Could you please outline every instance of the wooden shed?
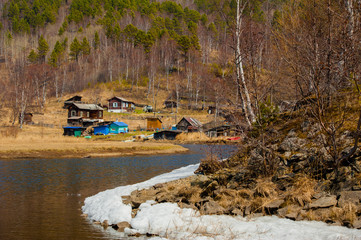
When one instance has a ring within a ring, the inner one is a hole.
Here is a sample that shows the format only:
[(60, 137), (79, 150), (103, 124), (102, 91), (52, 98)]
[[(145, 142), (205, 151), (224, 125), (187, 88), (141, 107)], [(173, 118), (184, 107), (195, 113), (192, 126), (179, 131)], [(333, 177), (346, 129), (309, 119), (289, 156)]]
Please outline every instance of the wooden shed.
[(125, 133), (129, 132), (129, 129), (127, 124), (123, 122), (114, 122), (109, 125), (109, 133), (117, 134), (121, 133)]
[(168, 140), (174, 140), (178, 134), (182, 133), (182, 131), (176, 131), (178, 130), (173, 131), (169, 130), (164, 130), (162, 131), (161, 131), (154, 133), (154, 139), (157, 140), (167, 139)]
[(115, 97), (108, 99), (108, 112), (122, 113), (125, 112), (133, 112), (135, 108), (135, 103), (126, 99), (120, 97), (116, 97), (115, 95)]
[(81, 96), (75, 95), (77, 96), (74, 96), (70, 98), (65, 101), (64, 100), (64, 104), (63, 108), (66, 109), (74, 103), (82, 103), (81, 98), (82, 100), (82, 96)]
[(189, 117), (183, 117), (178, 123), (176, 126), (178, 131), (179, 130), (189, 132), (200, 131), (202, 127), (202, 124), (196, 119)]
[(156, 117), (148, 117), (147, 120), (147, 130), (154, 130), (161, 129), (162, 127), (162, 120), (161, 122), (160, 118)]
[(86, 129), (85, 127), (65, 126), (67, 127), (63, 127), (64, 131), (63, 135), (66, 136), (73, 136), (80, 137), (81, 135)]

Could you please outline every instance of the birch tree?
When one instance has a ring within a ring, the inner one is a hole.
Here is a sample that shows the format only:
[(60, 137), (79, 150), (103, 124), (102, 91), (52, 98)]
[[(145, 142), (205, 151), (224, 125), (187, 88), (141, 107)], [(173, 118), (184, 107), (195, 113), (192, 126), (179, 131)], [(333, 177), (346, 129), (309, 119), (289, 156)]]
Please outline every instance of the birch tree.
[(252, 107), (251, 100), (246, 82), (243, 66), (243, 58), (241, 52), (241, 30), (243, 18), (243, 13), (248, 3), (248, 1), (237, 0), (236, 18), (235, 43), (236, 41), (235, 52), (236, 78), (236, 82), (238, 93), (241, 99), (246, 121), (250, 127), (255, 120), (255, 115)]

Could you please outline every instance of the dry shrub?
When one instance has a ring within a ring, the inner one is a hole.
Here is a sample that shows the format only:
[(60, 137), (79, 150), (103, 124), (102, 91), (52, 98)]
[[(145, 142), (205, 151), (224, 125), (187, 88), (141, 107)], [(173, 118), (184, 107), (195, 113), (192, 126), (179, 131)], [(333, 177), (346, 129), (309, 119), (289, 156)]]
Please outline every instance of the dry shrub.
[(301, 206), (305, 206), (305, 203), (310, 203), (312, 197), (315, 193), (315, 191), (316, 181), (308, 176), (302, 175), (296, 178), (291, 188), (288, 190), (286, 198), (292, 201), (293, 202), (297, 203)]
[(276, 196), (277, 194), (277, 185), (270, 180), (272, 179), (267, 178), (265, 179), (258, 179), (256, 184), (255, 191), (255, 195), (258, 196), (267, 198)]
[(193, 132), (191, 133), (183, 133), (179, 134), (176, 136), (176, 140), (181, 141), (206, 141), (210, 139), (208, 136), (207, 136), (202, 132)]
[(181, 187), (183, 188), (179, 189), (178, 194), (180, 196), (184, 196), (189, 202), (194, 203), (201, 201), (202, 199), (200, 196), (202, 190), (200, 187), (196, 186), (187, 186), (185, 187)]
[(215, 157), (211, 155), (207, 155), (204, 159), (201, 159), (200, 164), (198, 168), (195, 172), (196, 173), (202, 173), (206, 175), (208, 174), (212, 174), (216, 172), (222, 168), (222, 165), (220, 161)]
[(17, 138), (20, 131), (20, 129), (18, 127), (12, 126), (11, 127), (7, 127), (0, 131), (2, 137), (8, 137)]
[(352, 223), (357, 219), (356, 212), (357, 212), (357, 208), (354, 204), (350, 203), (342, 207), (342, 211), (341, 220), (345, 222), (346, 221)]
[(239, 191), (231, 189), (224, 189), (216, 196), (215, 200), (224, 208), (234, 207), (239, 206), (243, 206), (247, 205), (248, 201), (240, 196)]

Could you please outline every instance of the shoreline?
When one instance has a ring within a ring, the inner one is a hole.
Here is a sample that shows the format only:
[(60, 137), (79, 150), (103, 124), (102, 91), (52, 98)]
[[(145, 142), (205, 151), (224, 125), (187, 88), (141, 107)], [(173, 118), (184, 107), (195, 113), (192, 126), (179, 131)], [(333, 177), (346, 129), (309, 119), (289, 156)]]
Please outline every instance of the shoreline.
[(53, 143), (43, 144), (42, 148), (35, 148), (25, 144), (15, 149), (6, 149), (6, 147), (0, 147), (0, 160), (17, 160), (40, 159), (51, 159), (58, 158), (62, 159), (69, 158), (87, 158), (110, 157), (126, 156), (145, 155), (175, 154), (188, 152), (190, 150), (176, 144), (164, 143), (126, 142), (113, 142), (112, 144), (105, 142), (90, 142), (72, 143), (64, 144), (60, 147), (55, 147)]

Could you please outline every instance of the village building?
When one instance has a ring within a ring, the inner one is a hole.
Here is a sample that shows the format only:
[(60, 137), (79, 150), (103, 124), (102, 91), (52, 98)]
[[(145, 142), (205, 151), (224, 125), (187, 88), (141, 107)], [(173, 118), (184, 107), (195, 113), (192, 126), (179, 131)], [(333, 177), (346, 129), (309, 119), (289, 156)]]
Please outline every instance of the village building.
[(182, 133), (182, 131), (172, 130), (164, 130), (162, 131), (161, 131), (154, 133), (154, 139), (157, 140), (161, 140), (165, 139), (170, 140), (174, 140), (178, 134)]
[(71, 136), (80, 137), (82, 134), (86, 129), (85, 127), (73, 126), (65, 126), (67, 127), (63, 127), (64, 132), (63, 135), (66, 136)]
[(153, 130), (153, 131), (158, 129), (158, 130), (162, 128), (162, 120), (161, 122), (160, 118), (156, 117), (148, 117), (147, 120), (147, 130)]
[(189, 117), (183, 117), (178, 123), (176, 126), (177, 130), (188, 132), (202, 131), (202, 124), (196, 119)]
[(68, 108), (68, 125), (75, 126), (81, 126), (85, 127), (93, 125), (95, 123), (103, 122), (103, 108), (95, 104), (88, 104), (72, 103)]
[(84, 103), (81, 101), (82, 97), (83, 96), (81, 96), (75, 95), (77, 96), (72, 96), (74, 97), (67, 99), (68, 100), (64, 101), (64, 105), (63, 108), (66, 109), (71, 105), (74, 103)]
[(125, 133), (129, 132), (129, 129), (127, 124), (123, 122), (112, 122), (110, 123), (105, 125), (101, 125), (93, 127), (94, 133), (94, 135), (103, 135), (114, 134)]
[(114, 96), (116, 97), (108, 99), (108, 112), (122, 113), (125, 112), (133, 112), (135, 108), (135, 103), (131, 101), (129, 101), (123, 98)]
[(164, 103), (164, 108), (176, 108), (177, 106), (177, 102), (172, 100), (165, 100)]
[(114, 122), (109, 125), (109, 133), (116, 134), (122, 133), (126, 133), (129, 132), (129, 129), (127, 124), (123, 122)]

